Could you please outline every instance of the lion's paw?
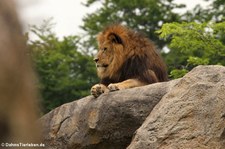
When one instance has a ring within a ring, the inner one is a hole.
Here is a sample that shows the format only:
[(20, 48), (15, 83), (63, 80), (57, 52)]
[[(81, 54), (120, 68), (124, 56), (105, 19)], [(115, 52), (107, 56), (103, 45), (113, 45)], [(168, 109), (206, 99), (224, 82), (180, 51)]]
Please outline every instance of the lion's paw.
[(105, 85), (101, 84), (98, 84), (94, 85), (91, 89), (91, 94), (96, 98), (102, 94), (102, 93), (107, 92), (108, 92), (108, 89)]
[(110, 91), (114, 91), (123, 89), (124, 88), (120, 85), (118, 84), (120, 83), (115, 83), (113, 84), (114, 83), (110, 84), (109, 83), (108, 88)]

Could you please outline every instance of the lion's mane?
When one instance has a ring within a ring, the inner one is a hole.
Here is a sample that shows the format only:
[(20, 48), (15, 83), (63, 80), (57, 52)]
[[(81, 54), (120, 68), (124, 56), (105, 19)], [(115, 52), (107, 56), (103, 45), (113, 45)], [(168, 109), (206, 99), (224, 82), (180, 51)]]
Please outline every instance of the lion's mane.
[[(111, 65), (108, 69), (109, 69), (105, 74), (101, 74), (101, 83), (107, 85), (110, 83), (115, 83), (123, 81), (129, 79), (137, 79), (147, 84), (158, 82), (167, 81), (167, 74), (166, 67), (162, 59), (157, 51), (156, 46), (144, 35), (139, 33), (119, 24), (115, 24), (105, 28), (97, 37), (98, 45), (100, 46), (106, 42), (110, 44), (115, 49), (117, 48), (113, 54), (114, 58)], [(154, 74), (157, 79), (153, 79), (155, 78), (148, 74), (150, 74)]]

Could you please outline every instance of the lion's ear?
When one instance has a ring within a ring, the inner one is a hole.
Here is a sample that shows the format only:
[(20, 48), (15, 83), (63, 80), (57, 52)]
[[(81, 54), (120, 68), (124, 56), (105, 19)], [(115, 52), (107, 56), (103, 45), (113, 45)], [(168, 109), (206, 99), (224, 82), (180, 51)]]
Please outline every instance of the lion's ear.
[(109, 34), (108, 38), (111, 42), (119, 44), (122, 44), (122, 40), (119, 36), (114, 33), (110, 33), (112, 34)]

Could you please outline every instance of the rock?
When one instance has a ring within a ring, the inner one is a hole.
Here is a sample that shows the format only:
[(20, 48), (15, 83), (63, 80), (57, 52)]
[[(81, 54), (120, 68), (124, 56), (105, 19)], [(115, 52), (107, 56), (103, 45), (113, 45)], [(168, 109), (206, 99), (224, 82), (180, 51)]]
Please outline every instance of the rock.
[(42, 117), (40, 120), (43, 126), (43, 136), (45, 145), (49, 148), (55, 149), (59, 148), (86, 149), (176, 149), (225, 149), (225, 67), (221, 66), (198, 66), (182, 78), (177, 80), (149, 85), (147, 86), (108, 93), (102, 95), (96, 99), (91, 96), (61, 106)]
[(43, 133), (44, 142), (47, 148), (56, 149), (70, 148), (75, 149), (93, 149), (91, 148), (100, 149), (124, 149), (130, 144), (133, 134), (142, 124), (153, 108), (161, 99), (179, 80), (169, 81), (171, 82), (158, 83), (142, 87), (106, 93), (95, 99), (92, 95), (79, 100), (60, 106), (49, 113), (43, 116), (40, 120), (43, 126)]
[(180, 80), (162, 99), (155, 107), (142, 125), (137, 131), (128, 149), (199, 149), (225, 149), (225, 67), (219, 66), (198, 66)]

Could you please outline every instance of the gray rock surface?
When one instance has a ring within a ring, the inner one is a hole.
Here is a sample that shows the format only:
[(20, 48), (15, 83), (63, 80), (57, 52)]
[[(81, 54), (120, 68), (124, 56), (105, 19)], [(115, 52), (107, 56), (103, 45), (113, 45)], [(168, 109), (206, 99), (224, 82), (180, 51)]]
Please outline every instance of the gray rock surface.
[(40, 120), (43, 126), (43, 134), (44, 142), (48, 148), (57, 149), (69, 148), (76, 149), (167, 149), (225, 149), (225, 67), (221, 66), (198, 66), (182, 78), (168, 82), (158, 83), (142, 87), (107, 93), (102, 95), (96, 99), (91, 96), (60, 106), (44, 116)]
[(142, 125), (137, 131), (128, 149), (225, 149), (225, 67), (219, 66), (198, 66), (180, 80), (162, 99), (155, 107)]
[(154, 107), (161, 99), (179, 80), (169, 81), (171, 82), (158, 83), (142, 87), (106, 93), (95, 99), (92, 95), (79, 100), (60, 106), (49, 113), (43, 116), (40, 120), (43, 126), (43, 132), (42, 132), (45, 145), (49, 148), (56, 149), (70, 148), (75, 149), (125, 149), (130, 143), (134, 132), (138, 129)]

